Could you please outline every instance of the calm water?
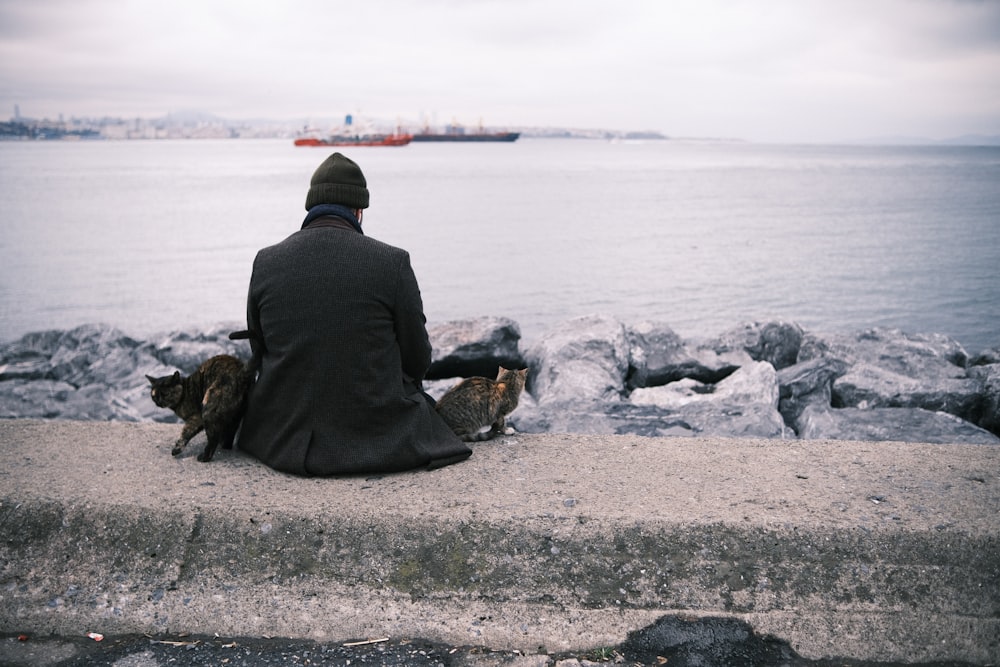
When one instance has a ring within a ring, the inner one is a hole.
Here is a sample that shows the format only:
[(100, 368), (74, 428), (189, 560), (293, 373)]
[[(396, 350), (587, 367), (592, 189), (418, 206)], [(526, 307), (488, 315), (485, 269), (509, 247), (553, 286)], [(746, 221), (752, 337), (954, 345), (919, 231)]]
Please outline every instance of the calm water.
[[(972, 353), (1000, 344), (1000, 148), (849, 147), (523, 139), (513, 144), (415, 144), (402, 148), (358, 148), (348, 152), (365, 170), (373, 198), (364, 220), (367, 234), (410, 250), (430, 323), (487, 314), (503, 315), (518, 321), (528, 342), (552, 324), (579, 315), (601, 311), (634, 323), (648, 318), (665, 322), (685, 337), (717, 334), (746, 320), (783, 318), (815, 331), (851, 331), (877, 325), (953, 335)], [(299, 229), (309, 176), (329, 152), (276, 140), (0, 143), (0, 341), (32, 331), (103, 321), (136, 335), (243, 320), (247, 285), (255, 252)]]

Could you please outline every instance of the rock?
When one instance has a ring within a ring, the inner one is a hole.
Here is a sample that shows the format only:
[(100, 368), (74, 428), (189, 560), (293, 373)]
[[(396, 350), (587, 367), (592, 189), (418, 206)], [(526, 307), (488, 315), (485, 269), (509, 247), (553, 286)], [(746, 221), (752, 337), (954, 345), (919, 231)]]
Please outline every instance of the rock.
[(481, 376), (495, 378), (500, 366), (512, 369), (524, 368), (524, 363), (519, 350), (520, 326), (512, 320), (500, 317), (483, 317), (472, 319), (448, 322), (427, 328), (432, 347), (432, 363), (427, 375), (428, 379)]
[(985, 350), (971, 358), (967, 363), (967, 367), (989, 365), (1000, 363), (1000, 347), (996, 347)]
[(644, 322), (627, 329), (629, 349), (629, 369), (627, 377), (627, 385), (630, 389), (660, 386), (686, 378), (691, 378), (703, 383), (715, 383), (727, 377), (750, 359), (747, 355), (720, 353), (708, 348), (690, 349), (672, 329), (665, 325), (649, 322)]
[(898, 330), (877, 328), (850, 335), (837, 335), (822, 339), (811, 337), (803, 346), (800, 356), (801, 361), (823, 357), (838, 359), (848, 365), (848, 370), (834, 382), (832, 399), (834, 407), (907, 407), (946, 412), (970, 420), (978, 417), (980, 382), (968, 376), (965, 367), (967, 356), (962, 346), (949, 337), (937, 334), (908, 334)]
[(631, 393), (630, 401), (635, 405), (654, 405), (665, 408), (679, 408), (692, 403), (708, 403), (745, 404), (760, 403), (777, 409), (778, 393), (777, 376), (773, 367), (768, 362), (751, 362), (714, 386), (689, 379), (658, 387), (637, 389)]
[(784, 437), (784, 425), (777, 408), (777, 385), (774, 368), (765, 362), (751, 362), (750, 366), (741, 369), (716, 385), (708, 385), (686, 378), (669, 385), (634, 390), (628, 401), (602, 400), (552, 403), (540, 402), (536, 406), (518, 407), (511, 420), (517, 430), (528, 432), (556, 432), (602, 434), (634, 434), (653, 437), (672, 436), (714, 435), (730, 437)]
[(921, 442), (947, 444), (1000, 444), (1000, 438), (966, 421), (947, 413), (930, 411), (919, 408), (876, 408), (866, 409), (850, 408), (834, 409), (809, 404), (803, 411), (798, 421), (800, 439)]
[(34, 380), (19, 378), (0, 382), (0, 418), (54, 418), (60, 416), (62, 409), (59, 404), (65, 402), (69, 396), (76, 392), (76, 388), (64, 382), (46, 379)]
[(651, 405), (667, 411), (687, 424), (695, 434), (753, 437), (784, 437), (785, 424), (778, 410), (779, 392), (776, 373), (770, 362), (751, 362), (717, 384), (711, 385), (688, 379), (660, 387), (637, 389), (631, 393), (630, 402), (634, 405)]
[[(567, 321), (546, 332), (522, 360), (518, 352), (519, 327), (507, 318), (480, 318), (449, 323), (431, 329), (435, 369), (442, 379), (425, 381), (425, 389), (436, 398), (467, 375), (495, 375), (497, 365), (530, 366), (529, 384), (509, 422), (517, 431), (624, 434), (659, 436), (789, 437), (786, 423), (804, 438), (838, 438), (940, 442), (996, 442), (1000, 429), (1000, 363), (989, 364), (989, 350), (970, 361), (960, 345), (948, 337), (874, 329), (852, 335), (820, 337), (803, 333), (796, 325), (778, 322), (745, 324), (703, 344), (684, 342), (665, 324), (645, 322), (629, 328), (614, 318), (594, 315)], [(111, 327), (87, 325), (70, 330), (33, 333), (0, 346), (0, 417), (177, 422), (172, 412), (153, 405), (145, 375), (190, 374), (206, 359), (221, 353), (249, 359), (251, 346), (245, 341), (230, 341), (227, 334), (243, 326), (235, 322), (193, 332), (176, 331), (140, 342)]]
[(180, 370), (183, 375), (188, 375), (195, 371), (203, 362), (214, 356), (225, 354), (234, 356), (244, 361), (249, 360), (252, 353), (248, 340), (231, 341), (228, 336), (232, 332), (246, 329), (246, 323), (228, 322), (205, 329), (191, 332), (185, 331), (175, 331), (155, 336), (152, 341), (143, 346), (144, 350), (165, 366)]
[(800, 362), (818, 356), (823, 349), (830, 352), (855, 350), (855, 356), (861, 358), (871, 358), (881, 352), (893, 357), (900, 357), (902, 363), (907, 363), (916, 357), (942, 359), (957, 367), (963, 368), (967, 364), (968, 356), (962, 345), (950, 337), (942, 334), (929, 334), (923, 333), (909, 334), (897, 329), (877, 327), (846, 335), (832, 335), (821, 338), (811, 335), (805, 336), (800, 354)]
[(457, 377), (428, 380), (423, 381), (423, 391), (430, 396), (436, 401), (440, 399), (446, 391), (460, 382), (464, 378)]
[(783, 369), (776, 374), (779, 388), (779, 401), (778, 408), (785, 422), (798, 433), (800, 429), (798, 422), (799, 417), (807, 405), (816, 405), (823, 408), (829, 408), (832, 404), (832, 389), (833, 381), (845, 373), (847, 369), (846, 363), (838, 359), (827, 357), (818, 357)]
[(0, 381), (16, 379), (39, 380), (48, 378), (51, 370), (50, 359), (58, 347), (58, 342), (65, 332), (52, 330), (27, 334), (20, 339), (4, 345), (0, 349)]
[(707, 617), (694, 619), (679, 615), (666, 615), (657, 620), (654, 624), (628, 634), (620, 649), (624, 659), (631, 663), (650, 665), (791, 665), (805, 663), (788, 643), (769, 635), (759, 636), (746, 621), (727, 617)]
[(65, 332), (44, 332), (27, 335), (0, 350), (4, 370), (0, 384), (0, 415), (7, 417), (33, 417), (90, 420), (117, 420), (132, 421), (147, 420), (176, 421), (176, 416), (151, 404), (145, 374), (162, 375), (174, 372), (175, 366), (166, 366), (154, 356), (155, 346), (143, 344), (114, 328), (97, 325), (85, 325)]
[(738, 351), (745, 351), (754, 361), (765, 361), (771, 364), (775, 369), (780, 370), (796, 363), (805, 333), (797, 324), (778, 321), (764, 323), (755, 322), (743, 324), (710, 341), (707, 345), (719, 353)]
[(618, 400), (624, 391), (625, 379), (629, 366), (629, 348), (624, 325), (616, 319), (598, 315), (590, 315), (566, 321), (544, 333), (540, 340), (527, 352), (525, 360), (529, 367), (528, 386), (530, 392), (540, 404), (551, 403), (583, 403)]
[(127, 336), (117, 329), (93, 325), (83, 325), (62, 334), (55, 342), (49, 361), (48, 376), (78, 386), (101, 383), (108, 384), (124, 377), (134, 369), (135, 360), (132, 353), (140, 346), (139, 342)]
[(116, 417), (123, 420), (128, 420), (127, 411), (114, 410), (106, 387), (98, 385), (89, 385), (79, 388), (63, 381), (51, 380), (28, 381), (23, 379), (0, 383), (0, 418), (26, 418), (69, 419), (99, 421), (106, 421)]
[(981, 416), (977, 423), (983, 428), (988, 430), (995, 434), (1000, 435), (1000, 363), (975, 367), (974, 377), (981, 381)]
[(589, 434), (632, 434), (653, 437), (676, 436), (691, 436), (696, 434), (695, 429), (679, 415), (653, 406), (636, 405), (619, 401), (548, 405), (522, 401), (508, 421), (517, 431), (532, 433), (555, 432)]

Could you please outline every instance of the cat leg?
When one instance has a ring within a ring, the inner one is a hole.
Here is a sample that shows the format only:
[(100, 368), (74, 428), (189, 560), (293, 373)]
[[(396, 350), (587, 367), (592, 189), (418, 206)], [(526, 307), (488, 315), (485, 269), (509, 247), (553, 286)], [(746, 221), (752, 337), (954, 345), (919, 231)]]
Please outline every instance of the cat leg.
[(203, 451), (197, 458), (199, 462), (207, 462), (211, 460), (221, 440), (222, 436), (215, 427), (210, 427), (206, 426), (207, 443)]
[(223, 449), (230, 450), (233, 448), (235, 437), (242, 421), (243, 410), (241, 408), (232, 418), (228, 423), (221, 439), (221, 445)]
[(483, 430), (470, 433), (461, 434), (460, 437), (463, 441), (470, 442), (481, 442), (491, 440), (497, 435), (503, 432), (505, 420), (501, 417), (487, 430)]
[(232, 439), (235, 434), (231, 429), (233, 418), (222, 411), (213, 403), (208, 402), (206, 393), (206, 403), (203, 407), (203, 418), (207, 439), (207, 443), (203, 451), (198, 457), (199, 462), (209, 462), (220, 444), (224, 446), (228, 443), (231, 448)]
[(238, 424), (227, 429), (223, 435), (221, 442), (221, 447), (226, 450), (232, 450), (234, 443), (236, 433), (238, 429)]
[(222, 448), (229, 450), (233, 448), (235, 437), (241, 425), (246, 409), (246, 404), (245, 399), (238, 406), (229, 422), (229, 426), (222, 442)]
[(195, 416), (185, 422), (181, 435), (176, 442), (171, 452), (172, 456), (179, 456), (192, 438), (203, 430), (204, 426), (201, 417)]
[(500, 416), (493, 424), (489, 432), (491, 439), (498, 435), (505, 435), (505, 424), (506, 424), (504, 416)]

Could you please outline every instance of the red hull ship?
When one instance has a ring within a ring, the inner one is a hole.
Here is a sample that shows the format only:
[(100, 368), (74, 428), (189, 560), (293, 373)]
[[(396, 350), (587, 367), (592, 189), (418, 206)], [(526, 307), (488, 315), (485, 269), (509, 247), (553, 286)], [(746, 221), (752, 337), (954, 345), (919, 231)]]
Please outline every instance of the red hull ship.
[(353, 126), (353, 116), (349, 114), (345, 117), (344, 124), (335, 132), (325, 136), (319, 136), (316, 130), (305, 129), (302, 135), (294, 140), (294, 146), (314, 146), (318, 147), (341, 146), (403, 146), (408, 144), (414, 139), (411, 134), (397, 131), (391, 134), (366, 131), (360, 132)]
[(300, 146), (403, 146), (408, 144), (413, 140), (413, 136), (408, 134), (392, 134), (390, 135), (368, 135), (346, 136), (331, 136), (323, 138), (309, 137), (296, 138), (293, 145)]

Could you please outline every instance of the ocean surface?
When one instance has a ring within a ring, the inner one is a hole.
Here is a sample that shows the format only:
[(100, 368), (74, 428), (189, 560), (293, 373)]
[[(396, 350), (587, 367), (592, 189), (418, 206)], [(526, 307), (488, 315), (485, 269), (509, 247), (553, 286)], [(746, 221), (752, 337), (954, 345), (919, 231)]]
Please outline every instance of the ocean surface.
[[(655, 319), (688, 338), (715, 335), (749, 320), (787, 319), (815, 332), (847, 332), (877, 326), (953, 335), (971, 354), (1000, 344), (1000, 148), (831, 146), (523, 138), (512, 144), (412, 144), (406, 147), (341, 149), (363, 167), (372, 197), (363, 222), (367, 234), (410, 251), (430, 324), (482, 315), (506, 316), (520, 323), (526, 345), (555, 323), (580, 315), (603, 312), (631, 323)], [(0, 342), (31, 331), (71, 328), (84, 323), (107, 323), (135, 336), (242, 321), (254, 253), (299, 229), (310, 175), (331, 149), (298, 147), (285, 140), (191, 140), (183, 141), (0, 142)]]

